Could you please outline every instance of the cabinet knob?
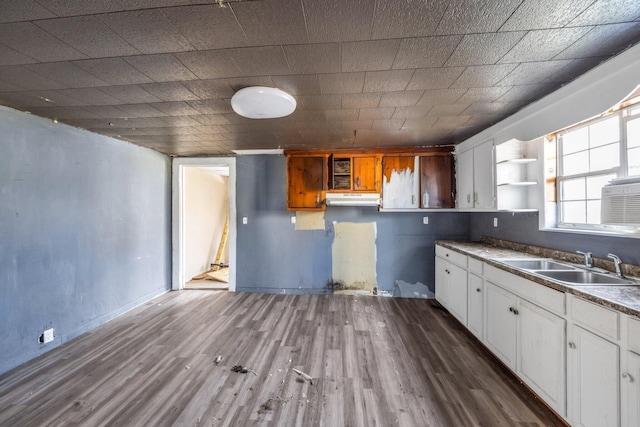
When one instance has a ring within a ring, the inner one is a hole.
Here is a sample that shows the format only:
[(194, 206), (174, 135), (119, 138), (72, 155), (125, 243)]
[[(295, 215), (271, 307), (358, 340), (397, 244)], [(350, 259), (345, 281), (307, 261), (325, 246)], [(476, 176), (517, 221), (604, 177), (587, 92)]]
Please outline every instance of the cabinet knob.
[(630, 374), (626, 373), (622, 373), (621, 375), (623, 379), (627, 380), (629, 382), (633, 382), (633, 378)]
[(481, 290), (482, 289), (478, 288), (477, 287), (476, 292), (481, 292)]
[(569, 342), (568, 344), (569, 348), (574, 349), (576, 348), (576, 344), (573, 342)]
[(445, 269), (445, 272), (448, 274), (450, 274), (450, 271), (447, 269)]
[(449, 257), (449, 256), (448, 252), (446, 255), (445, 253), (445, 257)]

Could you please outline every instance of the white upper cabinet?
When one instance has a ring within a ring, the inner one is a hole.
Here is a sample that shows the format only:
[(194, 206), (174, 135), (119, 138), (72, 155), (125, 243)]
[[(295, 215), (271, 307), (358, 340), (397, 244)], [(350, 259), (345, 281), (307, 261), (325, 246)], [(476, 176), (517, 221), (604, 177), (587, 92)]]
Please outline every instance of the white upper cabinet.
[(514, 139), (496, 146), (496, 177), (497, 209), (502, 210), (534, 210), (539, 208), (538, 200), (540, 188), (539, 170), (540, 166), (538, 160), (543, 142), (543, 138), (530, 141), (522, 141)]
[(469, 150), (461, 152), (456, 155), (457, 164), (456, 166), (458, 193), (458, 208), (463, 209), (492, 210), (496, 208), (495, 199), (494, 156), (493, 140), (489, 140)]

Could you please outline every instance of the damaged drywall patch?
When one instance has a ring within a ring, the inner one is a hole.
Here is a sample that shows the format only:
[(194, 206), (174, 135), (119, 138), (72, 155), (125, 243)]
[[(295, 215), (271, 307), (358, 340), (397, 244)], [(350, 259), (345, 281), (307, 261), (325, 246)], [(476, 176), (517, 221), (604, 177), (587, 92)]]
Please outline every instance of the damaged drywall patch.
[(367, 291), (372, 292), (377, 286), (376, 263), (376, 237), (377, 231), (375, 222), (368, 223), (334, 222), (334, 240), (332, 246), (332, 282), (341, 284), (339, 292)]
[(322, 211), (317, 212), (311, 211), (296, 211), (296, 221), (295, 230), (324, 230), (325, 228), (324, 212)]
[(393, 297), (415, 298), (419, 298), (430, 299), (435, 298), (435, 295), (426, 285), (419, 282), (415, 283), (410, 283), (400, 280), (396, 280), (393, 291)]

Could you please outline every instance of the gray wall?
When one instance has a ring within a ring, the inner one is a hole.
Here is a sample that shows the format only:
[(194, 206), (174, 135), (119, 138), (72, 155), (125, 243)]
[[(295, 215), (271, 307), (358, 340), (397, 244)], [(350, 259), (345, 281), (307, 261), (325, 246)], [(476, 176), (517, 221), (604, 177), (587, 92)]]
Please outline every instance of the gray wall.
[[(471, 240), (479, 240), (482, 235), (549, 248), (573, 252), (577, 250), (592, 252), (595, 257), (605, 258), (609, 251), (620, 256), (624, 262), (640, 265), (640, 240), (631, 238), (602, 236), (560, 232), (538, 231), (538, 213), (526, 213), (490, 212), (488, 213), (475, 213), (471, 216), (470, 225), (471, 229), (470, 236)], [(493, 228), (493, 220), (497, 216), (499, 227)]]
[[(253, 155), (237, 157), (237, 213), (238, 217), (237, 252), (237, 290), (276, 293), (323, 293), (331, 279), (331, 247), (334, 237), (333, 222), (377, 222), (377, 280), (379, 289), (392, 292), (396, 279), (411, 283), (421, 282), (434, 290), (434, 241), (439, 239), (465, 240), (469, 238), (469, 214), (440, 212), (418, 213), (381, 213), (372, 207), (329, 207), (325, 214), (326, 230), (296, 231), (289, 218), (296, 213), (286, 211), (286, 157), (279, 155)], [(429, 215), (429, 225), (422, 225), (423, 215)], [(242, 216), (248, 217), (248, 224), (242, 225)]]
[[(153, 151), (0, 107), (0, 291), (0, 374), (170, 289), (170, 226), (170, 163), (168, 157)], [(42, 346), (37, 340), (43, 329), (55, 328), (55, 341)]]

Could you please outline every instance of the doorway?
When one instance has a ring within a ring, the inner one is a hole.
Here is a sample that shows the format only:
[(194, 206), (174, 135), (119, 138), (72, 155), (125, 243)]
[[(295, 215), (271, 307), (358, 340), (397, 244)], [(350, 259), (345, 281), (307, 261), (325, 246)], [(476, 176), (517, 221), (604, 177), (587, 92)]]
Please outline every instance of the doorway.
[[(204, 273), (216, 271), (211, 277), (228, 280), (228, 291), (235, 291), (236, 261), (235, 168), (235, 158), (229, 157), (217, 158), (178, 158), (173, 160), (172, 171), (172, 255), (173, 261), (172, 290), (186, 289), (188, 284), (195, 276), (199, 277)], [(213, 289), (223, 287), (215, 285), (213, 281), (207, 286), (204, 279), (198, 287)], [(220, 272), (219, 266), (229, 267)], [(226, 248), (221, 247), (224, 239)]]

